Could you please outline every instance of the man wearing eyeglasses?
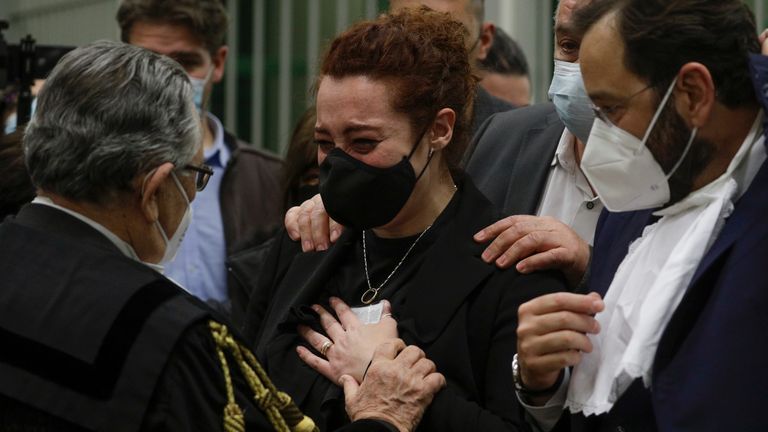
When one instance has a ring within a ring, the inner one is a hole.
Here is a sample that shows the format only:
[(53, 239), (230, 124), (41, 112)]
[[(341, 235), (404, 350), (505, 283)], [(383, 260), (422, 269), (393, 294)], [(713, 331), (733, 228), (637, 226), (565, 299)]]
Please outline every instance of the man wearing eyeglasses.
[[(763, 270), (768, 258), (768, 153), (765, 140), (765, 114), (756, 97), (752, 79), (762, 80), (765, 76), (749, 67), (760, 49), (753, 14), (741, 0), (597, 0), (575, 16), (577, 26), (585, 32), (580, 57), (584, 84), (597, 113), (581, 166), (609, 212), (603, 212), (596, 233), (589, 295), (564, 293), (537, 298), (519, 307), (518, 377), (535, 403), (569, 410), (572, 431), (762, 431), (767, 427), (763, 409), (768, 403), (768, 374), (764, 373), (768, 346), (765, 323), (768, 286)], [(567, 390), (550, 399), (544, 390), (555, 387)], [(564, 370), (573, 365), (569, 379)], [(762, 85), (756, 86), (762, 99)]]
[(122, 0), (117, 15), (122, 41), (139, 46), (169, 57), (178, 62), (188, 74), (193, 86), (193, 99), (201, 117), (205, 162), (218, 172), (212, 179), (210, 187), (200, 194), (193, 205), (193, 215), (190, 227), (176, 257), (166, 267), (166, 275), (176, 281), (200, 299), (224, 305), (227, 310), (240, 310), (227, 306), (231, 303), (239, 303), (239, 293), (229, 291), (225, 259), (241, 245), (266, 240), (282, 221), (281, 161), (274, 155), (261, 151), (239, 139), (225, 130), (220, 120), (207, 110), (214, 85), (222, 80), (229, 51), (225, 41), (228, 24), (228, 17), (222, 0)]
[[(225, 424), (233, 430), (315, 430), (312, 420), (304, 417), (286, 395), (278, 392), (237, 335), (228, 331), (227, 320), (161, 275), (162, 266), (173, 257), (188, 226), (190, 205), (213, 177), (211, 169), (203, 165), (202, 133), (187, 73), (174, 61), (138, 47), (113, 42), (98, 42), (67, 53), (52, 72), (39, 96), (38, 109), (25, 134), (25, 160), (38, 197), (0, 225), (0, 396), (0, 431), (219, 431)], [(345, 431), (413, 430), (433, 395), (446, 383), (419, 349), (397, 341), (379, 346), (363, 383), (343, 377), (348, 415), (354, 421)]]

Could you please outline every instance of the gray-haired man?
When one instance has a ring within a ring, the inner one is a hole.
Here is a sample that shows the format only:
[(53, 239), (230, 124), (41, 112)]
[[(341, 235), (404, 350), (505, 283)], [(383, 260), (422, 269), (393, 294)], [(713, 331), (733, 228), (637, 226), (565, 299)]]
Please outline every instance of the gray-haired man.
[[(140, 48), (119, 43), (99, 42), (68, 53), (53, 71), (39, 97), (38, 108), (25, 136), (26, 163), (38, 192), (36, 200), (0, 226), (0, 345), (0, 430), (115, 431), (158, 430), (220, 430), (224, 423), (259, 431), (288, 426), (313, 431), (313, 423), (294, 408), (289, 397), (276, 391), (252, 356), (207, 307), (154, 270), (174, 255), (189, 221), (189, 204), (206, 185), (212, 171), (202, 164), (201, 130), (188, 76), (175, 61)], [(439, 374), (425, 374), (410, 366), (425, 363), (422, 351), (395, 341), (380, 347), (361, 386), (344, 376), (348, 413), (355, 422), (346, 430), (411, 430), (444, 380)]]

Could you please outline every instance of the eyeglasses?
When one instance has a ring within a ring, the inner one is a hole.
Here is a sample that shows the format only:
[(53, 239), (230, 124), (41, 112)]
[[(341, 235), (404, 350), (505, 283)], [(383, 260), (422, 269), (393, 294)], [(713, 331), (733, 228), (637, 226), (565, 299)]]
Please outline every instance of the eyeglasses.
[(634, 98), (640, 94), (653, 87), (655, 85), (650, 85), (627, 97), (620, 102), (608, 107), (604, 108), (597, 107), (593, 103), (591, 106), (592, 111), (594, 112), (595, 116), (608, 124), (614, 126), (616, 126), (614, 122), (610, 118), (614, 117), (620, 107), (625, 106)]
[(199, 166), (188, 164), (183, 167), (183, 169), (194, 171), (196, 175), (195, 184), (196, 190), (199, 192), (204, 190), (207, 185), (209, 181), (211, 176), (214, 174), (214, 170), (210, 166), (203, 164)]

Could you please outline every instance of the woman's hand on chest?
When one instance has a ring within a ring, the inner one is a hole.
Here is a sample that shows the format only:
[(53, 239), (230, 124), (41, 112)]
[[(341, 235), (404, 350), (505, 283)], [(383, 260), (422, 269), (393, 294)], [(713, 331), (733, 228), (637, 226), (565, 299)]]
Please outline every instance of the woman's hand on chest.
[(325, 334), (319, 333), (306, 326), (299, 326), (298, 333), (316, 350), (316, 354), (303, 346), (296, 347), (300, 358), (311, 367), (336, 384), (343, 375), (350, 375), (360, 383), (378, 345), (398, 338), (397, 324), (391, 315), (391, 305), (384, 300), (382, 319), (376, 324), (363, 324), (347, 304), (339, 299), (331, 297), (330, 302), (336, 317), (319, 305), (312, 305), (320, 318), (320, 322)]

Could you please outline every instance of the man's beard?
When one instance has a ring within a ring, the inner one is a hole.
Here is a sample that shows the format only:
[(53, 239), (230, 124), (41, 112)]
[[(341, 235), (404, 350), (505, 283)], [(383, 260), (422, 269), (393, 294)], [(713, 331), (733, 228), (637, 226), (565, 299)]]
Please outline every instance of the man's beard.
[[(683, 155), (691, 136), (692, 131), (685, 123), (683, 119), (674, 108), (674, 95), (669, 100), (647, 141), (647, 145), (664, 172), (668, 174)], [(677, 169), (669, 179), (670, 199), (665, 207), (677, 203), (692, 192), (694, 180), (699, 176), (712, 159), (716, 147), (711, 141), (697, 137), (691, 144), (691, 147)]]

